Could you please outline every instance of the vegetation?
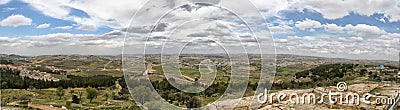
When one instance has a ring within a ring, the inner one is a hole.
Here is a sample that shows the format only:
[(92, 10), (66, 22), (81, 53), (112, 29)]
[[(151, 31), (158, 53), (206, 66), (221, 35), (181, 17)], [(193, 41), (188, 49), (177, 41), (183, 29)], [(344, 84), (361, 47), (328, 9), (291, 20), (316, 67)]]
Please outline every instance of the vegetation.
[(199, 98), (195, 97), (190, 97), (189, 101), (186, 103), (187, 108), (197, 108), (201, 107), (201, 102)]
[(61, 80), (56, 82), (54, 81), (37, 80), (19, 76), (19, 71), (11, 70), (12, 69), (1, 68), (0, 71), (1, 75), (2, 83), (4, 82), (4, 86), (15, 89), (23, 89), (34, 88), (39, 89), (52, 88), (56, 88), (60, 87), (65, 88), (73, 87), (71, 88), (82, 87), (95, 87), (93, 88), (102, 87), (109, 87), (114, 85), (116, 80), (120, 77), (115, 77), (103, 75), (99, 75), (91, 77), (83, 77), (77, 76), (67, 75), (68, 80)]
[(80, 102), (80, 100), (77, 95), (73, 95), (72, 98), (72, 103), (79, 104)]
[[(151, 89), (147, 86), (143, 86), (146, 81), (135, 78), (127, 82), (131, 89), (128, 89), (125, 79), (121, 77), (121, 72), (119, 68), (121, 62), (104, 59), (91, 56), (87, 58), (88, 60), (81, 61), (78, 57), (73, 56), (75, 60), (46, 59), (46, 57), (38, 57), (37, 61), (44, 61), (42, 66), (32, 67), (28, 69), (49, 73), (53, 76), (60, 77), (61, 81), (54, 81), (36, 80), (19, 76), (20, 71), (4, 68), (0, 68), (2, 97), (4, 104), (11, 102), (27, 102), (35, 104), (59, 105), (66, 106), (70, 109), (102, 109), (104, 105), (109, 107), (105, 109), (138, 109), (138, 105), (145, 105), (150, 109), (158, 109), (163, 108), (157, 102), (148, 102), (153, 99), (154, 94), (151, 94)], [(400, 82), (394, 77), (384, 77), (383, 72), (371, 71), (374, 65), (346, 64), (339, 63), (335, 64), (327, 64), (317, 65), (297, 64), (280, 67), (277, 67), (277, 76), (279, 80), (276, 80), (272, 87), (273, 91), (278, 91), (284, 89), (302, 89), (326, 86), (332, 86), (341, 81), (353, 81), (362, 75), (364, 81), (395, 81)], [(148, 75), (154, 88), (164, 100), (172, 104), (182, 107), (195, 108), (203, 106), (215, 101), (225, 92), (228, 86), (232, 87), (235, 90), (239, 90), (245, 85), (245, 82), (237, 81), (229, 84), (231, 71), (230, 66), (216, 65), (217, 73), (217, 77), (210, 86), (206, 86), (201, 83), (193, 83), (200, 88), (195, 88), (191, 85), (179, 84), (182, 88), (191, 89), (197, 89), (201, 88), (206, 90), (198, 93), (187, 93), (180, 90), (171, 85), (168, 81), (174, 81), (174, 79), (167, 80), (163, 75), (162, 66), (157, 65), (160, 59), (149, 59), (154, 62), (153, 73)], [(247, 85), (246, 96), (252, 96), (257, 88), (260, 74), (252, 74), (261, 72), (261, 66), (259, 61), (250, 63), (252, 70)], [(192, 65), (197, 64), (202, 60), (197, 59), (195, 60), (185, 60), (180, 70), (182, 74), (197, 80), (201, 76), (198, 68)], [(43, 65), (52, 65), (58, 68), (71, 69), (67, 71), (53, 71)], [(9, 60), (1, 60), (0, 64), (23, 64), (22, 61), (16, 62)], [(104, 67), (104, 64), (110, 62), (108, 67)], [(138, 103), (133, 103), (133, 98)], [(387, 66), (389, 68), (395, 68), (397, 67)], [(133, 93), (131, 98), (130, 90)], [(74, 70), (79, 67), (79, 71)], [(35, 101), (29, 102), (31, 100)]]
[(87, 99), (91, 100), (90, 101), (91, 104), (92, 102), (92, 100), (97, 97), (98, 93), (96, 89), (90, 87), (86, 89), (87, 95)]
[(56, 94), (58, 95), (56, 96), (59, 96), (60, 101), (63, 96), (64, 96), (65, 92), (63, 88), (62, 87), (58, 87), (57, 90)]
[(296, 73), (296, 78), (300, 78), (302, 77), (304, 78), (309, 77), (314, 81), (319, 81), (327, 79), (331, 79), (336, 78), (336, 77), (341, 78), (347, 73), (350, 71), (354, 71), (354, 68), (359, 65), (351, 64), (324, 64), (326, 65), (321, 65), (317, 67), (313, 68), (309, 70), (306, 70)]

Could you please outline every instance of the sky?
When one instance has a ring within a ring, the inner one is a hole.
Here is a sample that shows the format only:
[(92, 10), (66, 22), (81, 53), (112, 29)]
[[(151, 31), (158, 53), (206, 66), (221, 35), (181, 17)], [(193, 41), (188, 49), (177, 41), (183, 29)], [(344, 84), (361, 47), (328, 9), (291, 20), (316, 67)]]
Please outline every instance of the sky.
[[(218, 53), (232, 50), (240, 52), (244, 51), (252, 53), (258, 45), (265, 49), (264, 53), (274, 53), (271, 47), (275, 46), (276, 54), (290, 54), (339, 58), (385, 60), (399, 60), (400, 36), (400, 0), (250, 0), (253, 5), (245, 5), (247, 0), (239, 0), (229, 5), (229, 1), (211, 0), (205, 1), (220, 4), (227, 4), (225, 8), (205, 5), (180, 5), (183, 0), (159, 0), (155, 2), (148, 2), (148, 0), (10, 0), (0, 0), (0, 54), (36, 55), (77, 54), (98, 55), (120, 55), (124, 45), (127, 53), (139, 53), (144, 52), (140, 48), (145, 47), (149, 53), (160, 51), (168, 52), (184, 51), (190, 53), (202, 53), (212, 51)], [(247, 23), (261, 24), (252, 30), (246, 28)], [(257, 19), (255, 12), (260, 12), (264, 21)], [(148, 35), (155, 23), (159, 23), (151, 34)], [(252, 36), (253, 31), (257, 37)]]

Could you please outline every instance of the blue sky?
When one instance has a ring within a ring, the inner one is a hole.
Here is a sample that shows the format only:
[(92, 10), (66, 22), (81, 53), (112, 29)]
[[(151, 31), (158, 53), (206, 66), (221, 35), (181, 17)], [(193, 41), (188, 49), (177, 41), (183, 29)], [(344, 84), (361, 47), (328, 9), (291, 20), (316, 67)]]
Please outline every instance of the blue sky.
[[(375, 58), (378, 56), (382, 59), (397, 60), (400, 34), (400, 1), (386, 0), (377, 1), (370, 0), (366, 2), (359, 0), (348, 1), (334, 0), (325, 2), (324, 0), (307, 1), (289, 0), (272, 0), (266, 4), (264, 0), (250, 0), (261, 12), (266, 18), (277, 45), (277, 53), (308, 55), (339, 57), (350, 58), (357, 58), (368, 59)], [(0, 42), (2, 46), (0, 52), (8, 54), (38, 55), (43, 54), (70, 54), (74, 53), (83, 54), (115, 54), (119, 52), (122, 45), (124, 30), (128, 25), (132, 15), (143, 4), (145, 0), (129, 0), (104, 1), (66, 0), (56, 1), (34, 0), (0, 0)], [(74, 51), (64, 51), (77, 47), (83, 49)], [(48, 51), (48, 48), (59, 48), (58, 51)], [(33, 49), (38, 50), (37, 52), (28, 51)], [(151, 14), (147, 17), (153, 19)]]
[[(9, 3), (4, 5), (0, 5), (0, 8), (2, 12), (0, 15), (0, 19), (4, 19), (12, 15), (22, 15), (33, 20), (32, 24), (27, 26), (20, 26), (16, 27), (2, 26), (0, 28), (0, 36), (15, 37), (19, 37), (36, 35), (40, 35), (56, 33), (61, 33), (68, 32), (66, 33), (87, 34), (102, 34), (110, 31), (114, 29), (112, 29), (107, 27), (101, 27), (97, 29), (94, 31), (87, 31), (83, 30), (75, 29), (74, 28), (77, 28), (77, 23), (73, 21), (66, 20), (50, 17), (45, 15), (39, 11), (34, 9), (33, 7), (28, 4), (18, 0), (13, 0), (15, 1), (10, 1)], [(80, 17), (85, 17), (89, 18), (89, 16), (84, 12), (80, 10), (76, 9), (72, 9), (72, 11), (68, 15)], [(39, 29), (35, 27), (37, 26), (46, 23), (50, 24), (50, 27), (42, 29)], [(56, 27), (60, 27), (63, 26), (72, 26), (73, 28), (74, 29), (55, 29)]]

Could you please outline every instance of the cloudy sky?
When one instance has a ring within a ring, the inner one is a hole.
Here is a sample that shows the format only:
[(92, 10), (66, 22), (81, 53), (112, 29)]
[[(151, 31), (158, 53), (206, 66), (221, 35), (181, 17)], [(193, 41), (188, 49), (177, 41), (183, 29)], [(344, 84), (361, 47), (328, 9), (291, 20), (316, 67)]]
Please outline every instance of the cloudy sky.
[[(145, 4), (147, 0), (27, 0), (0, 0), (0, 53), (7, 54), (34, 55), (57, 54), (91, 54), (100, 55), (109, 54), (114, 55), (121, 54), (125, 34), (130, 36), (125, 43), (130, 46), (138, 47), (134, 45), (146, 42), (146, 34), (150, 29), (155, 21), (159, 19), (158, 15), (162, 15), (167, 11), (154, 11), (154, 9), (163, 10), (173, 10), (165, 18), (160, 20), (155, 30), (145, 44), (155, 48), (161, 45), (157, 40), (164, 40), (169, 36), (182, 36), (178, 38), (168, 40), (179, 45), (193, 45), (189, 41), (199, 45), (203, 43), (209, 46), (228, 45), (232, 42), (239, 42), (228, 36), (236, 36), (241, 38), (242, 45), (250, 47), (256, 45), (255, 40), (245, 36), (251, 36), (250, 32), (246, 32), (246, 27), (243, 22), (234, 20), (235, 15), (223, 10), (209, 6), (180, 6), (178, 2), (184, 0), (172, 0), (164, 1), (142, 10), (148, 10), (153, 13), (137, 13), (141, 16), (134, 20), (131, 24), (143, 24), (139, 26), (128, 25), (132, 17), (138, 9)], [(272, 36), (276, 46), (276, 52), (280, 54), (291, 54), (358, 59), (375, 59), (398, 60), (400, 32), (400, 0), (250, 0), (262, 14), (267, 22), (268, 31), (260, 29), (255, 33), (266, 35), (258, 38), (265, 41)], [(188, 22), (184, 20), (191, 19), (195, 16), (209, 16), (204, 19)], [(241, 11), (250, 13), (255, 11), (244, 6)], [(193, 46), (194, 50), (202, 46)], [(207, 0), (209, 1), (222, 2), (217, 0)], [(258, 42), (265, 45), (265, 42)]]

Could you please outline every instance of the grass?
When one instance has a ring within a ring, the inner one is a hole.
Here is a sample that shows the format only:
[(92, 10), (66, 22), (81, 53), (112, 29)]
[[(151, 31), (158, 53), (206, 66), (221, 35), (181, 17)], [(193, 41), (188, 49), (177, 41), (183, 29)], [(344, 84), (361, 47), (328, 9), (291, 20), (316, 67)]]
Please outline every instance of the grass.
[(112, 70), (108, 70), (104, 71), (100, 70), (93, 70), (89, 71), (77, 72), (73, 71), (69, 72), (69, 74), (77, 76), (88, 77), (99, 75), (107, 75), (115, 77), (119, 77), (123, 76), (123, 75), (122, 71)]
[(296, 65), (291, 65), (284, 67), (277, 67), (276, 69), (277, 71), (277, 75), (280, 76), (292, 76), (297, 72), (299, 72), (307, 69), (310, 67), (307, 67), (301, 64), (294, 64)]

